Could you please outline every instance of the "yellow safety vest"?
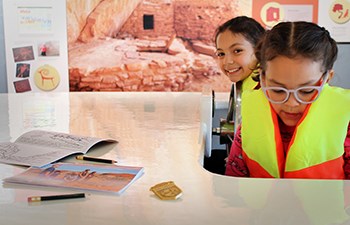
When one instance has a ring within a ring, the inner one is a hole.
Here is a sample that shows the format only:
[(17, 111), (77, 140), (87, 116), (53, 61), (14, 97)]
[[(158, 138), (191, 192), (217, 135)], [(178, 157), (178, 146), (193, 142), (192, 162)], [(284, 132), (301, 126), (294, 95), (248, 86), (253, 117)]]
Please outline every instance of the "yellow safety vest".
[(242, 88), (242, 92), (244, 92), (246, 90), (251, 90), (255, 88), (258, 84), (258, 82), (254, 81), (251, 77), (257, 73), (255, 69), (247, 78), (243, 80)]
[(283, 146), (278, 124), (278, 119), (277, 115), (271, 107), (268, 101), (261, 90), (245, 91), (242, 97), (242, 125), (241, 130), (242, 140), (243, 156), (247, 164), (251, 177), (273, 177), (278, 178), (282, 177), (305, 178), (334, 179), (344, 179), (343, 165), (344, 143), (350, 119), (350, 90), (330, 86), (326, 84), (318, 99), (313, 103), (308, 105), (301, 120), (296, 127), (286, 156), (284, 156)]

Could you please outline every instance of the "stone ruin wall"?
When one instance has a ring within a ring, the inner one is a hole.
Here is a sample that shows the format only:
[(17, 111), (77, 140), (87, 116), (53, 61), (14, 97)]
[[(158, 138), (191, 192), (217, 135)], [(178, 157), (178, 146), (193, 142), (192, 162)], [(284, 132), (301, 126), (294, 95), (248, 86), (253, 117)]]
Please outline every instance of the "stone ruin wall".
[(177, 36), (186, 39), (193, 40), (191, 41), (199, 40), (209, 45), (214, 45), (213, 41), (216, 28), (222, 23), (228, 19), (238, 15), (238, 4), (233, 1), (220, 0), (214, 1), (202, 1), (198, 0), (190, 1), (179, 0), (174, 2), (175, 28)]
[(70, 83), (71, 91), (151, 91), (181, 91), (185, 89), (185, 85), (188, 85), (190, 77), (187, 71), (180, 66), (185, 62), (181, 61), (171, 61), (166, 62), (162, 60), (154, 60), (150, 62), (143, 62), (141, 61), (108, 68), (101, 68), (90, 72), (88, 76), (85, 75), (85, 72), (78, 69), (70, 69)]
[[(152, 1), (145, 1), (141, 2), (139, 6), (135, 9), (126, 22), (122, 27), (118, 33), (118, 37), (126, 38), (124, 37), (145, 38), (171, 37), (175, 33), (174, 26), (174, 14), (173, 3), (168, 3), (161, 1), (154, 0)], [(154, 15), (154, 30), (145, 30), (143, 27), (143, 15)]]
[(144, 60), (135, 60), (110, 67), (96, 68), (90, 71), (86, 71), (86, 69), (70, 68), (70, 91), (186, 91), (201, 91), (201, 87), (192, 86), (194, 79), (205, 76), (207, 77), (217, 75), (216, 65), (209, 56), (200, 56), (190, 63), (184, 58), (175, 56), (162, 59)]
[[(167, 60), (167, 57), (161, 58), (157, 60), (145, 60), (126, 62), (107, 68), (97, 68), (89, 72), (84, 68), (77, 68), (73, 66), (69, 68), (70, 86), (70, 91), (180, 91), (189, 90), (192, 82), (196, 77), (205, 76), (216, 76), (218, 73), (215, 63), (207, 58), (198, 57), (197, 53), (186, 56), (180, 56), (175, 59)], [(209, 0), (205, 1), (196, 0), (192, 1), (177, 0), (173, 1), (155, 0), (150, 1), (142, 1), (133, 11), (118, 32), (99, 32), (107, 37), (115, 35), (124, 38), (144, 38), (146, 39), (169, 38), (175, 33), (177, 37), (190, 43), (198, 40), (208, 45), (213, 45), (212, 41), (215, 29), (219, 24), (236, 15), (236, 3), (229, 3), (225, 0), (213, 1)], [(143, 30), (143, 14), (154, 14), (154, 30)], [(85, 28), (79, 38), (84, 37), (84, 41), (88, 41), (89, 38), (94, 39), (97, 32), (88, 32)], [(204, 54), (208, 54), (208, 51), (204, 50)], [(89, 30), (94, 30), (92, 25)], [(98, 28), (98, 23), (94, 25)]]
[[(153, 0), (151, 1), (144, 1), (136, 8), (119, 32), (118, 36), (123, 37), (131, 36), (139, 38), (145, 38), (149, 37), (153, 38), (162, 37), (169, 37), (174, 34), (178, 37), (187, 40), (201, 40), (207, 44), (214, 45), (212, 43), (216, 27), (228, 19), (241, 14), (238, 1), (216, 0), (217, 1), (207, 0), (193, 0), (189, 1), (179, 0), (170, 1), (158, 0)], [(150, 14), (154, 15), (154, 30), (143, 30), (143, 14)]]

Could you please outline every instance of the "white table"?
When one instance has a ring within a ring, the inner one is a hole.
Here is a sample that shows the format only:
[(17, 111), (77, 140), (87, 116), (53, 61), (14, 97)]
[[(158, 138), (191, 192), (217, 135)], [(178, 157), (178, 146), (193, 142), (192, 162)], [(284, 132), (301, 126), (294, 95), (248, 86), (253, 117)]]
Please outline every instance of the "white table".
[[(71, 93), (50, 94), (0, 94), (0, 141), (13, 141), (23, 132), (33, 129), (40, 129), (117, 139), (119, 143), (95, 147), (87, 153), (91, 155), (117, 159), (119, 164), (141, 166), (145, 167), (145, 173), (120, 196), (111, 194), (91, 192), (86, 199), (43, 202), (37, 205), (27, 204), (27, 196), (55, 192), (67, 192), (66, 189), (3, 184), (0, 188), (0, 225), (25, 224), (48, 224), (52, 225), (73, 224), (99, 225), (106, 224), (138, 224), (143, 225), (152, 224), (206, 224), (210, 225), (233, 224), (299, 224), (350, 224), (347, 206), (350, 202), (350, 182), (344, 181), (255, 179), (227, 177), (210, 173), (203, 169), (203, 146), (198, 142), (200, 123), (199, 119), (200, 93), (97, 93)], [(183, 191), (182, 198), (172, 201), (161, 201), (148, 188), (163, 181), (174, 181)], [(0, 164), (0, 179), (17, 174), (25, 169), (24, 167)], [(76, 161), (72, 156), (64, 161)]]

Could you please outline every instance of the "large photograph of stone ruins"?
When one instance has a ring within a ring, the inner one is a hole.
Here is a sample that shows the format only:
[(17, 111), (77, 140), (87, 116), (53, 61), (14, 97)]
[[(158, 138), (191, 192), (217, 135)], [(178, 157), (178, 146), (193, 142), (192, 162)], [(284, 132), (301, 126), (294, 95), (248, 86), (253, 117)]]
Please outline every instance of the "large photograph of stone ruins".
[(225, 21), (235, 16), (249, 14), (251, 1), (243, 0), (116, 0), (87, 0), (81, 1), (67, 0), (68, 54), (70, 91), (151, 91), (200, 92), (204, 85), (209, 85), (217, 92), (225, 92), (230, 90), (231, 84), (228, 78), (221, 74), (213, 55), (215, 51), (213, 40), (216, 27)]

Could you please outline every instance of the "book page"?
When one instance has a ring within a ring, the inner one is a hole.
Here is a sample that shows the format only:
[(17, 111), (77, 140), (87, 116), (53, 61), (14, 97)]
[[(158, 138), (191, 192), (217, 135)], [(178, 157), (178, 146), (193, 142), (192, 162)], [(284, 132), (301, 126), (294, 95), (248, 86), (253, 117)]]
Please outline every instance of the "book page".
[(69, 134), (47, 131), (35, 130), (26, 133), (22, 135), (13, 143), (10, 142), (0, 143), (0, 162), (5, 163), (32, 166), (42, 166), (56, 161), (62, 158), (75, 153), (81, 153), (85, 154), (92, 146), (99, 142), (105, 141), (112, 142), (116, 142), (115, 140), (73, 135)]

